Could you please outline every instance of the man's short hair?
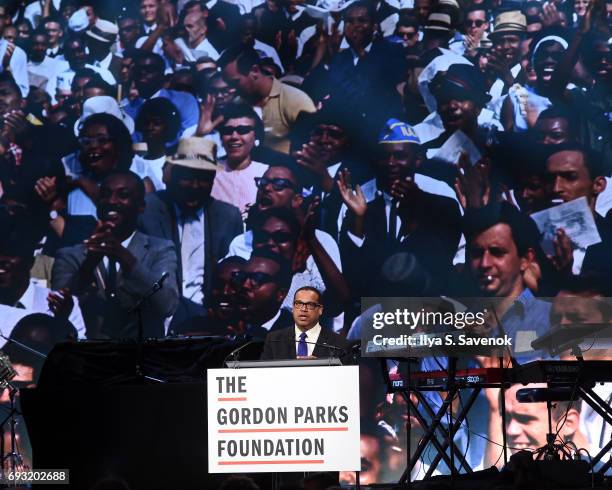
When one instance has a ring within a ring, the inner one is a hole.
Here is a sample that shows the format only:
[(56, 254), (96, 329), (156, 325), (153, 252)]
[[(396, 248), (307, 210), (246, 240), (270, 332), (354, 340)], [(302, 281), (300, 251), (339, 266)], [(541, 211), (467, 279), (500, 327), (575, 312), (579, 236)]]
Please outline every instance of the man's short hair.
[(10, 72), (5, 70), (5, 71), (1, 72), (0, 75), (0, 83), (5, 83), (9, 85), (13, 91), (14, 91), (18, 94), (19, 98), (22, 98), (22, 94), (20, 89), (13, 76)]
[(146, 192), (143, 179), (137, 174), (129, 170), (114, 170), (105, 177), (102, 182), (103, 183), (112, 178), (119, 176), (124, 177), (132, 181), (135, 185), (138, 200), (144, 203), (145, 199), (145, 192)]
[(296, 290), (294, 294), (294, 298), (296, 297), (298, 292), (303, 291), (309, 291), (315, 293), (317, 296), (317, 300), (320, 304), (322, 301), (322, 294), (320, 290), (312, 286), (302, 286)]
[(288, 289), (291, 283), (293, 275), (291, 269), (291, 265), (287, 259), (280, 255), (272, 252), (265, 248), (260, 249), (254, 249), (251, 255), (250, 259), (257, 258), (267, 259), (276, 262), (279, 266), (279, 271), (276, 277), (278, 285), (282, 288), (286, 288)]
[(163, 58), (159, 55), (155, 53), (140, 50), (137, 55), (135, 59), (136, 62), (147, 59), (153, 60), (155, 65), (157, 69), (160, 73), (164, 73), (165, 69), (165, 63)]
[(362, 0), (357, 0), (357, 1), (349, 5), (344, 11), (343, 17), (346, 18), (346, 17), (350, 11), (356, 8), (362, 8), (366, 9), (369, 16), (372, 22), (375, 22), (376, 16), (376, 11), (373, 3)]
[(494, 203), (478, 209), (470, 209), (466, 210), (463, 220), (463, 225), (464, 233), (468, 242), (484, 231), (498, 224), (505, 224), (509, 226), (513, 240), (517, 248), (519, 256), (523, 257), (529, 249), (533, 249), (537, 253), (539, 250), (539, 231), (534, 221), (528, 216), (520, 212), (516, 207), (505, 201), (498, 203)]
[(577, 133), (577, 129), (576, 127), (578, 116), (574, 111), (565, 104), (555, 103), (540, 113), (537, 120), (546, 119), (563, 119), (568, 121), (568, 126), (573, 136), (575, 137)]
[(292, 209), (284, 208), (278, 208), (274, 207), (263, 210), (255, 210), (252, 219), (249, 223), (254, 231), (260, 229), (269, 218), (276, 218), (286, 223), (297, 238), (300, 230), (300, 225)]
[(221, 124), (224, 125), (231, 119), (244, 118), (248, 118), (252, 120), (254, 124), (254, 129), (256, 138), (262, 141), (265, 135), (263, 123), (261, 119), (251, 106), (246, 104), (228, 104), (224, 109), (222, 113), (225, 121)]
[(546, 161), (547, 161), (554, 155), (561, 152), (575, 152), (581, 154), (590, 177), (593, 180), (599, 177), (610, 175), (610, 171), (606, 167), (603, 159), (601, 153), (598, 152), (579, 143), (573, 142), (568, 142), (558, 145), (550, 145), (550, 151), (547, 156)]
[(241, 44), (237, 44), (232, 46), (231, 46), (225, 50), (217, 61), (218, 66), (222, 68), (222, 69), (233, 61), (237, 61), (237, 70), (243, 75), (247, 75), (251, 70), (254, 65), (259, 65), (260, 61), (259, 55), (255, 49)]

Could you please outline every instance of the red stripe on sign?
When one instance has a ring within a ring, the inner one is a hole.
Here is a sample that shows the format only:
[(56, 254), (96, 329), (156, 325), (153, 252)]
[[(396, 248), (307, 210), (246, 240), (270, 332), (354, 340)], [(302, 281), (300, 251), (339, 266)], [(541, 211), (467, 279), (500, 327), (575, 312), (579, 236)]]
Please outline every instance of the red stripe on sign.
[(344, 431), (348, 431), (348, 427), (324, 427), (320, 428), (279, 428), (257, 429), (222, 429), (218, 430), (218, 433), (256, 433), (291, 432), (327, 432)]
[(222, 465), (249, 465), (272, 464), (323, 464), (325, 460), (288, 460), (284, 461), (221, 461), (217, 464)]
[(233, 401), (247, 401), (247, 398), (245, 397), (222, 397), (218, 398), (219, 403), (220, 402)]

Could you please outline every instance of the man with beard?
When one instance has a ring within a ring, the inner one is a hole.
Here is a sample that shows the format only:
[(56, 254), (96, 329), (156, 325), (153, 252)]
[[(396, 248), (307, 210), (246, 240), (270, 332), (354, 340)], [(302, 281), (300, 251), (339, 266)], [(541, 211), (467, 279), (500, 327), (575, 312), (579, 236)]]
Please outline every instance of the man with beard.
[(91, 339), (110, 338), (136, 338), (138, 331), (138, 314), (129, 311), (152, 287), (165, 273), (169, 275), (162, 288), (141, 306), (145, 337), (162, 337), (165, 333), (163, 319), (173, 314), (177, 304), (176, 272), (177, 264), (173, 244), (169, 241), (146, 235), (136, 230), (137, 218), (144, 210), (144, 184), (136, 174), (128, 171), (119, 171), (111, 174), (102, 181), (97, 207), (98, 223), (92, 235), (81, 244), (59, 250), (53, 267), (52, 280), (53, 289), (68, 288), (79, 298), (87, 327), (87, 337)]
[(167, 158), (163, 171), (163, 179), (167, 189), (147, 194), (147, 207), (139, 222), (139, 229), (148, 234), (172, 241), (179, 261), (178, 272), (176, 277), (180, 298), (179, 305), (170, 326), (171, 331), (177, 325), (191, 317), (203, 315), (210, 298), (211, 283), (216, 262), (226, 255), (231, 240), (243, 230), (240, 212), (236, 207), (212, 198), (211, 192), (218, 167), (215, 143), (199, 138), (188, 138), (180, 141), (176, 154)]
[(189, 52), (185, 54), (188, 61), (194, 61), (200, 57), (205, 56), (212, 57), (215, 61), (220, 55), (207, 38), (207, 27), (206, 23), (207, 19), (202, 13), (194, 12), (186, 15), (184, 21), (184, 27), (187, 34), (187, 45)]

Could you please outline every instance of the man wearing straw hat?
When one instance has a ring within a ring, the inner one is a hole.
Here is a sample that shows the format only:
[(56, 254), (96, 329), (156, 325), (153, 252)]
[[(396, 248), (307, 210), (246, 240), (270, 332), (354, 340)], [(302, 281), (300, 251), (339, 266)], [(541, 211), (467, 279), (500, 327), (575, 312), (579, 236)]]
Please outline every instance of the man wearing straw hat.
[(170, 328), (193, 316), (205, 314), (204, 305), (209, 296), (213, 271), (216, 262), (227, 254), (230, 241), (243, 231), (240, 211), (236, 207), (212, 198), (211, 193), (216, 172), (220, 167), (217, 162), (216, 146), (213, 142), (199, 138), (187, 138), (180, 140), (176, 154), (166, 159), (163, 178), (167, 188), (147, 195), (145, 212), (141, 216), (139, 228), (145, 233), (173, 241), (179, 264), (177, 276), (181, 298)]

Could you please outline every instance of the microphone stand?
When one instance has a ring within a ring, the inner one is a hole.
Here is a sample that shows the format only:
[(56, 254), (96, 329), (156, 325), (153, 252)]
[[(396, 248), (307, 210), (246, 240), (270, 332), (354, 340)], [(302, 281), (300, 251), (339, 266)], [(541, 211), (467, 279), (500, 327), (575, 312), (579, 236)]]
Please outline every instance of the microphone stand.
[(128, 314), (135, 312), (137, 313), (138, 321), (137, 352), (137, 358), (135, 368), (136, 375), (142, 379), (146, 379), (160, 383), (164, 383), (165, 381), (149, 376), (146, 376), (143, 371), (144, 355), (143, 349), (144, 341), (144, 327), (142, 313), (142, 306), (146, 300), (147, 300), (157, 293), (163, 287), (163, 283), (169, 275), (167, 272), (164, 272), (159, 280), (155, 282), (150, 290), (144, 295), (128, 310)]

